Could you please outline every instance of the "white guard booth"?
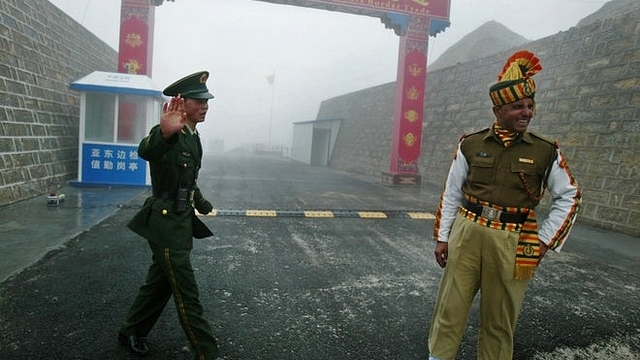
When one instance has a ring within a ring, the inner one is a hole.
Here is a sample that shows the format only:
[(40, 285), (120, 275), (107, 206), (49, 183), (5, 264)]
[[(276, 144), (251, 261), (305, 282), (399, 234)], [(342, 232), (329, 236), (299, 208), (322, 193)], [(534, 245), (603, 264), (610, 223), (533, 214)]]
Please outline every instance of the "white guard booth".
[(148, 76), (142, 75), (96, 71), (70, 84), (70, 88), (81, 92), (79, 138), (78, 181), (75, 185), (86, 185), (109, 186), (117, 185), (132, 186), (143, 186), (150, 185), (150, 176), (146, 161), (138, 157), (137, 151), (139, 142), (159, 120), (164, 99), (162, 92), (155, 87)]

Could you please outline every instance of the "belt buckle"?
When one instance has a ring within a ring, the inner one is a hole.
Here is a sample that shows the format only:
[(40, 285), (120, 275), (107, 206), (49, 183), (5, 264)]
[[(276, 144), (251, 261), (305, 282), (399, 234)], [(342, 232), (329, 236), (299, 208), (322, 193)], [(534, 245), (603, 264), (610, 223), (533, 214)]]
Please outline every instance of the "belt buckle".
[(482, 209), (481, 216), (490, 220), (495, 221), (499, 221), (502, 211), (493, 208), (488, 206), (484, 206)]

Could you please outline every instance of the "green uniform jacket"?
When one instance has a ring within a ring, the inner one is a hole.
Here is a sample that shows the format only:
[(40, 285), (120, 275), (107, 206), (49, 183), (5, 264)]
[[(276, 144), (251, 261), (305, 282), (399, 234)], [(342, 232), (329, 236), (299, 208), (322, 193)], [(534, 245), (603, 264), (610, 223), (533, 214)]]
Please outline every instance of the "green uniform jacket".
[[(194, 208), (206, 201), (196, 184), (198, 174), (201, 164), (202, 152), (199, 136), (191, 133), (186, 126), (168, 141), (162, 140), (160, 125), (155, 125), (147, 136), (139, 144), (138, 155), (149, 162), (151, 179), (153, 190), (153, 196), (147, 198), (142, 208), (127, 225), (130, 229), (148, 240), (152, 245), (180, 249), (191, 249), (193, 245), (193, 237), (202, 238), (214, 235), (198, 218), (195, 214)], [(190, 195), (186, 212), (177, 212), (176, 196), (180, 187), (187, 189)]]
[(548, 171), (557, 156), (556, 145), (534, 134), (526, 132), (507, 149), (490, 129), (487, 129), (467, 136), (461, 144), (461, 150), (469, 164), (469, 170), (467, 178), (462, 187), (463, 193), (496, 205), (529, 208), (536, 208), (540, 199), (536, 197), (541, 194)]

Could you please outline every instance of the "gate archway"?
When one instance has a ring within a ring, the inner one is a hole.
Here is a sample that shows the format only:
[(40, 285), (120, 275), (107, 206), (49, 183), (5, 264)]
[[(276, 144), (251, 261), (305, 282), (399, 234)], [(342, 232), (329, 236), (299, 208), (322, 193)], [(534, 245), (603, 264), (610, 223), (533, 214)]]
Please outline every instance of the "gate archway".
[[(391, 185), (418, 185), (422, 181), (418, 167), (421, 145), (426, 83), (428, 40), (430, 36), (435, 36), (449, 26), (450, 0), (253, 0), (270, 3), (334, 11), (379, 18), (386, 28), (392, 29), (400, 38), (394, 109), (392, 141), (389, 163), (389, 170), (381, 174), (382, 182)], [(119, 46), (118, 72), (150, 75), (152, 64), (153, 32), (155, 7), (161, 5), (164, 0), (122, 0)]]

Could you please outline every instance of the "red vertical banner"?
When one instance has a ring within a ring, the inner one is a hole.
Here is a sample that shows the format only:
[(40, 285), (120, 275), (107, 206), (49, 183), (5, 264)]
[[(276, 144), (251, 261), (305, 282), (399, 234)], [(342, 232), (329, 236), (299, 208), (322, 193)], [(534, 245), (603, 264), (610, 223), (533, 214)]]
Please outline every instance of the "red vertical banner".
[(418, 185), (421, 181), (421, 175), (418, 168), (421, 147), (426, 81), (428, 36), (429, 19), (422, 17), (410, 17), (407, 34), (401, 36), (398, 64), (392, 142), (389, 172), (382, 172), (382, 182), (390, 184)]
[(154, 7), (150, 4), (148, 0), (122, 0), (119, 46), (118, 72), (123, 73), (146, 75), (150, 75), (151, 69), (151, 62), (153, 41), (152, 37), (153, 31)]
[(398, 150), (399, 156), (398, 172), (402, 172), (406, 171), (410, 172), (417, 171), (417, 164), (420, 154), (424, 105), (424, 97), (426, 74), (426, 54), (418, 49), (411, 49), (406, 56), (403, 72), (402, 100), (400, 106), (400, 125)]

